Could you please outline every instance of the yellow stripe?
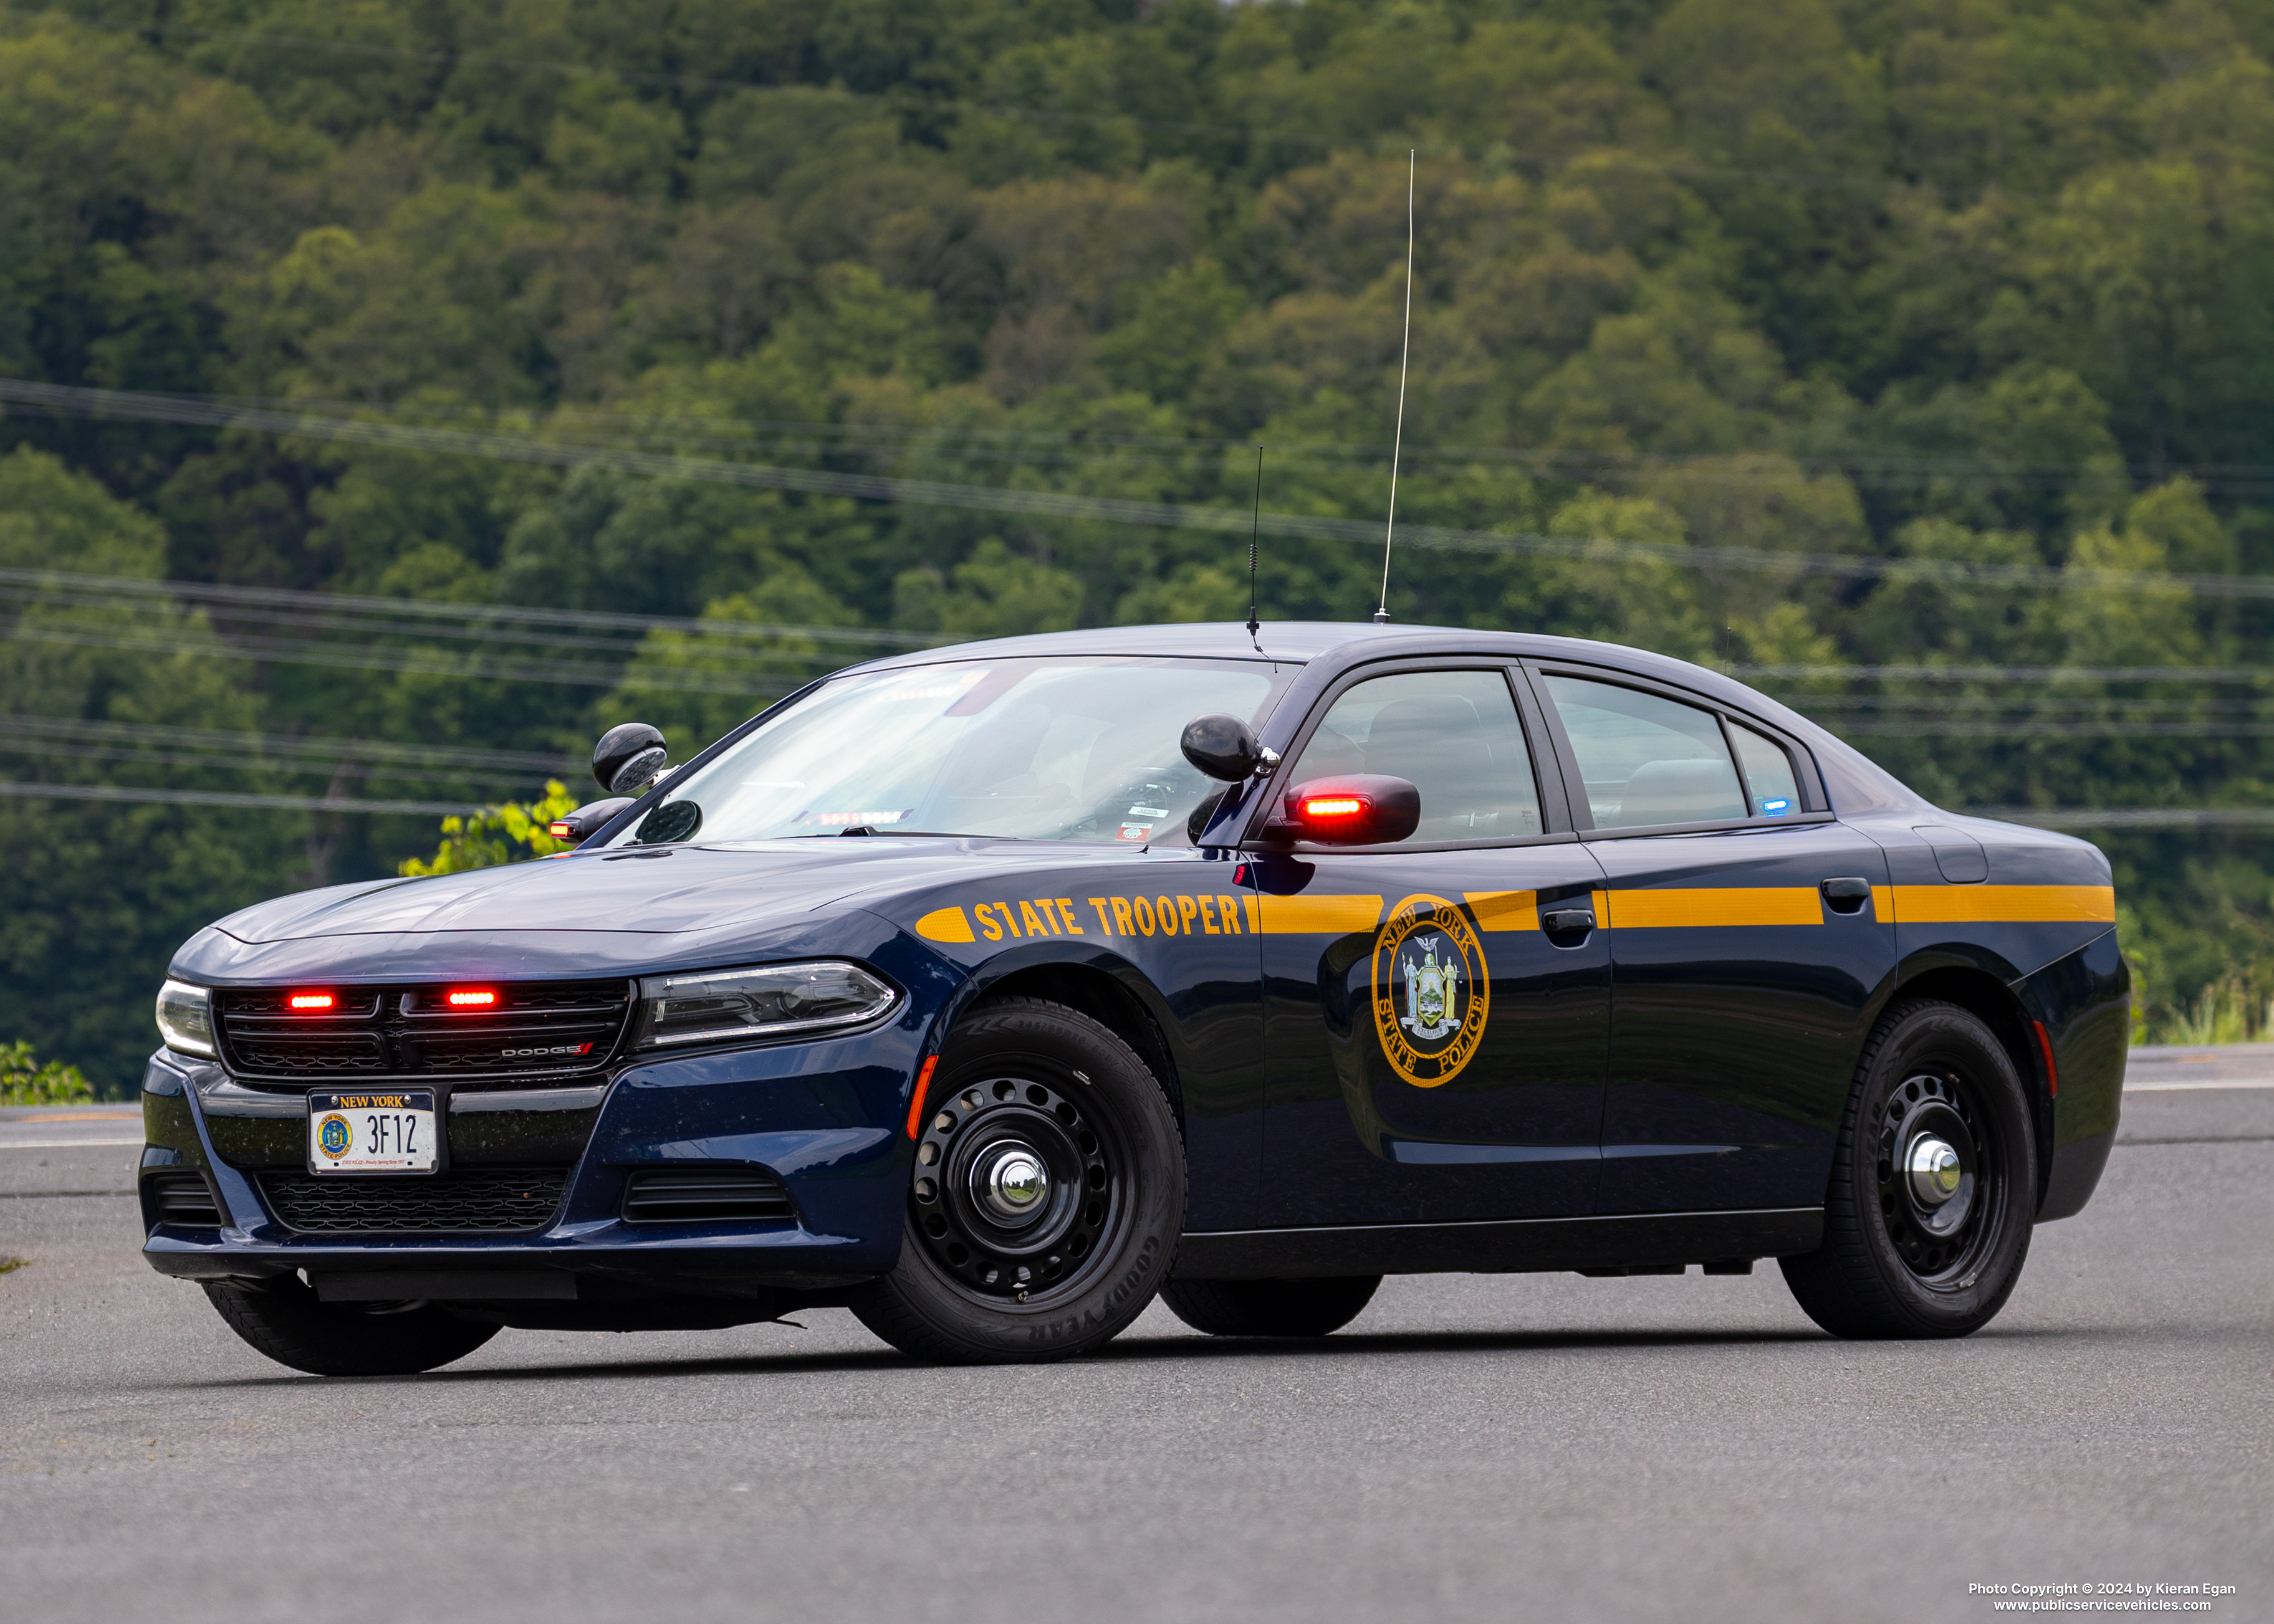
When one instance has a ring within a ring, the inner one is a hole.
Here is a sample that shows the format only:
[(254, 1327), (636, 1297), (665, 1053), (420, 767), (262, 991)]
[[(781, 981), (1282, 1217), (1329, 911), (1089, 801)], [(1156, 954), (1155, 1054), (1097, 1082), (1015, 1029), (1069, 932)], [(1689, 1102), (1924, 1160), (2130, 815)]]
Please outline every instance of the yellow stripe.
[(1621, 890), (1609, 893), (1608, 926), (1614, 929), (1816, 925), (1823, 923), (1823, 910), (1814, 888), (1756, 887), (1752, 888)]
[(2112, 923), (2115, 918), (2112, 886), (1977, 884), (1894, 886), (1894, 915), (1906, 924), (1990, 922), (2078, 922)]
[(1874, 885), (1870, 890), (1874, 919), (1880, 923), (1892, 924), (1897, 921), (1894, 889), (1891, 887)]
[(1539, 929), (1536, 891), (1465, 893), (1465, 898), (1472, 909), (1480, 930), (1489, 932)]
[(1382, 896), (1329, 895), (1278, 896), (1265, 894), (1260, 898), (1261, 929), (1263, 934), (1344, 935), (1374, 929), (1383, 907)]
[(969, 944), (975, 939), (968, 916), (960, 906), (949, 906), (929, 913), (916, 922), (915, 929), (919, 936), (930, 941), (952, 944)]

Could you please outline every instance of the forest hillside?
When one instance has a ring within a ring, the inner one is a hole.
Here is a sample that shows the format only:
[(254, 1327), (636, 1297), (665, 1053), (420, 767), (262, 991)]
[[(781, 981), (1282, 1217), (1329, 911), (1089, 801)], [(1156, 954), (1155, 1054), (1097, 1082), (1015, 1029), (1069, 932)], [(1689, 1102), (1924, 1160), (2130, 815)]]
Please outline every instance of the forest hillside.
[(2114, 857), (2144, 1019), (2160, 1034), (2254, 1034), (2274, 990), (2267, 748), (2274, 731), (2274, 9), (2197, 0), (89, 0), (0, 9), (0, 1032), (124, 1091), (152, 1041), (147, 1004), (172, 947), (220, 912), (283, 889), (385, 874), (434, 848), (440, 815), (568, 783), (599, 727), (636, 715), (691, 749), (810, 674), (890, 649), (1040, 628), (1245, 616), (1246, 520), (1262, 447), (1263, 616), (1361, 619), (1373, 609), (1397, 384), (1409, 149), (1415, 154), (1417, 250), (1394, 617), (1607, 637), (1722, 666), (1812, 714), (1946, 807), (2006, 809), (2097, 839)]

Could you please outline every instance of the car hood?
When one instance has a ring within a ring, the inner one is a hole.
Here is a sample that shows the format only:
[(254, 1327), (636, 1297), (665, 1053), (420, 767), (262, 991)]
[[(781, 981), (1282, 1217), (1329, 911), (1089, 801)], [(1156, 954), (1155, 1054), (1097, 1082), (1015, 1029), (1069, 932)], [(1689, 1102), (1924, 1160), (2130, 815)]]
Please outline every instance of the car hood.
[(513, 864), (451, 875), (327, 888), (267, 901), (219, 921), (216, 929), (245, 944), (356, 936), (561, 931), (659, 935), (721, 930), (755, 923), (785, 923), (862, 893), (927, 884), (968, 866), (997, 867), (1017, 857), (960, 841), (843, 838), (625, 851)]

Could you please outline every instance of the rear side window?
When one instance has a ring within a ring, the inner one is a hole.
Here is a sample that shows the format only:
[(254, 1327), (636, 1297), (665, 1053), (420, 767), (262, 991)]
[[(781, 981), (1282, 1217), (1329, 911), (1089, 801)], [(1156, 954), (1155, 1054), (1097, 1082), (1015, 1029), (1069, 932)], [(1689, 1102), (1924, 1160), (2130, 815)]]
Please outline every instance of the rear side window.
[(1409, 843), (1503, 839), (1540, 834), (1542, 829), (1536, 782), (1507, 679), (1499, 671), (1428, 671), (1386, 676), (1359, 683), (1336, 700), (1285, 783), (1351, 773), (1381, 774), (1408, 779), (1420, 791), (1420, 821)]
[(1570, 741), (1585, 786), (1594, 828), (1610, 829), (1745, 818), (1745, 797), (1717, 718), (1700, 708), (1615, 685), (1549, 673), (1544, 680)]
[(1802, 810), (1801, 798), (1790, 758), (1784, 748), (1747, 726), (1733, 723), (1730, 731), (1735, 740), (1746, 785), (1751, 797), (1753, 816), (1771, 817), (1789, 816)]

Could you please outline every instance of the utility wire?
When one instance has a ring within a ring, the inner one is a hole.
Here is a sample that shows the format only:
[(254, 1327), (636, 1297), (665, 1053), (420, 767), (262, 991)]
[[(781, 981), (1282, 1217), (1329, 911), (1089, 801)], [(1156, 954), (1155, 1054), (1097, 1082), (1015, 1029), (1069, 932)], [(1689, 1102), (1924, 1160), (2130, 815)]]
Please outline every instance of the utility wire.
[(311, 735), (279, 734), (31, 715), (0, 716), (0, 737), (32, 735), (72, 740), (145, 741), (200, 748), (277, 756), (302, 756), (330, 760), (418, 765), (451, 764), (538, 771), (556, 776), (576, 766), (567, 756), (535, 752), (498, 750)]
[[(1276, 535), (1370, 543), (1375, 538), (1368, 521), (1278, 514), (1253, 518), (1231, 508), (791, 468), (556, 443), (531, 438), (229, 406), (207, 397), (168, 396), (0, 379), (0, 399), (75, 415), (192, 424), (421, 452), (468, 455), (564, 468), (592, 467), (630, 474), (1047, 518), (1234, 532), (1246, 521)], [(1760, 547), (1667, 545), (1607, 538), (1577, 538), (1409, 524), (1410, 545), (1457, 552), (1558, 557), (1843, 580), (1923, 581), (1975, 586), (2195, 595), (2225, 598), (2274, 599), (2274, 576), (2131, 571), (1789, 552)]]
[(271, 809), (432, 816), (467, 815), (482, 809), (476, 803), (241, 793), (182, 789), (154, 789), (101, 785), (87, 786), (0, 780), (0, 796), (19, 799), (83, 801)]

